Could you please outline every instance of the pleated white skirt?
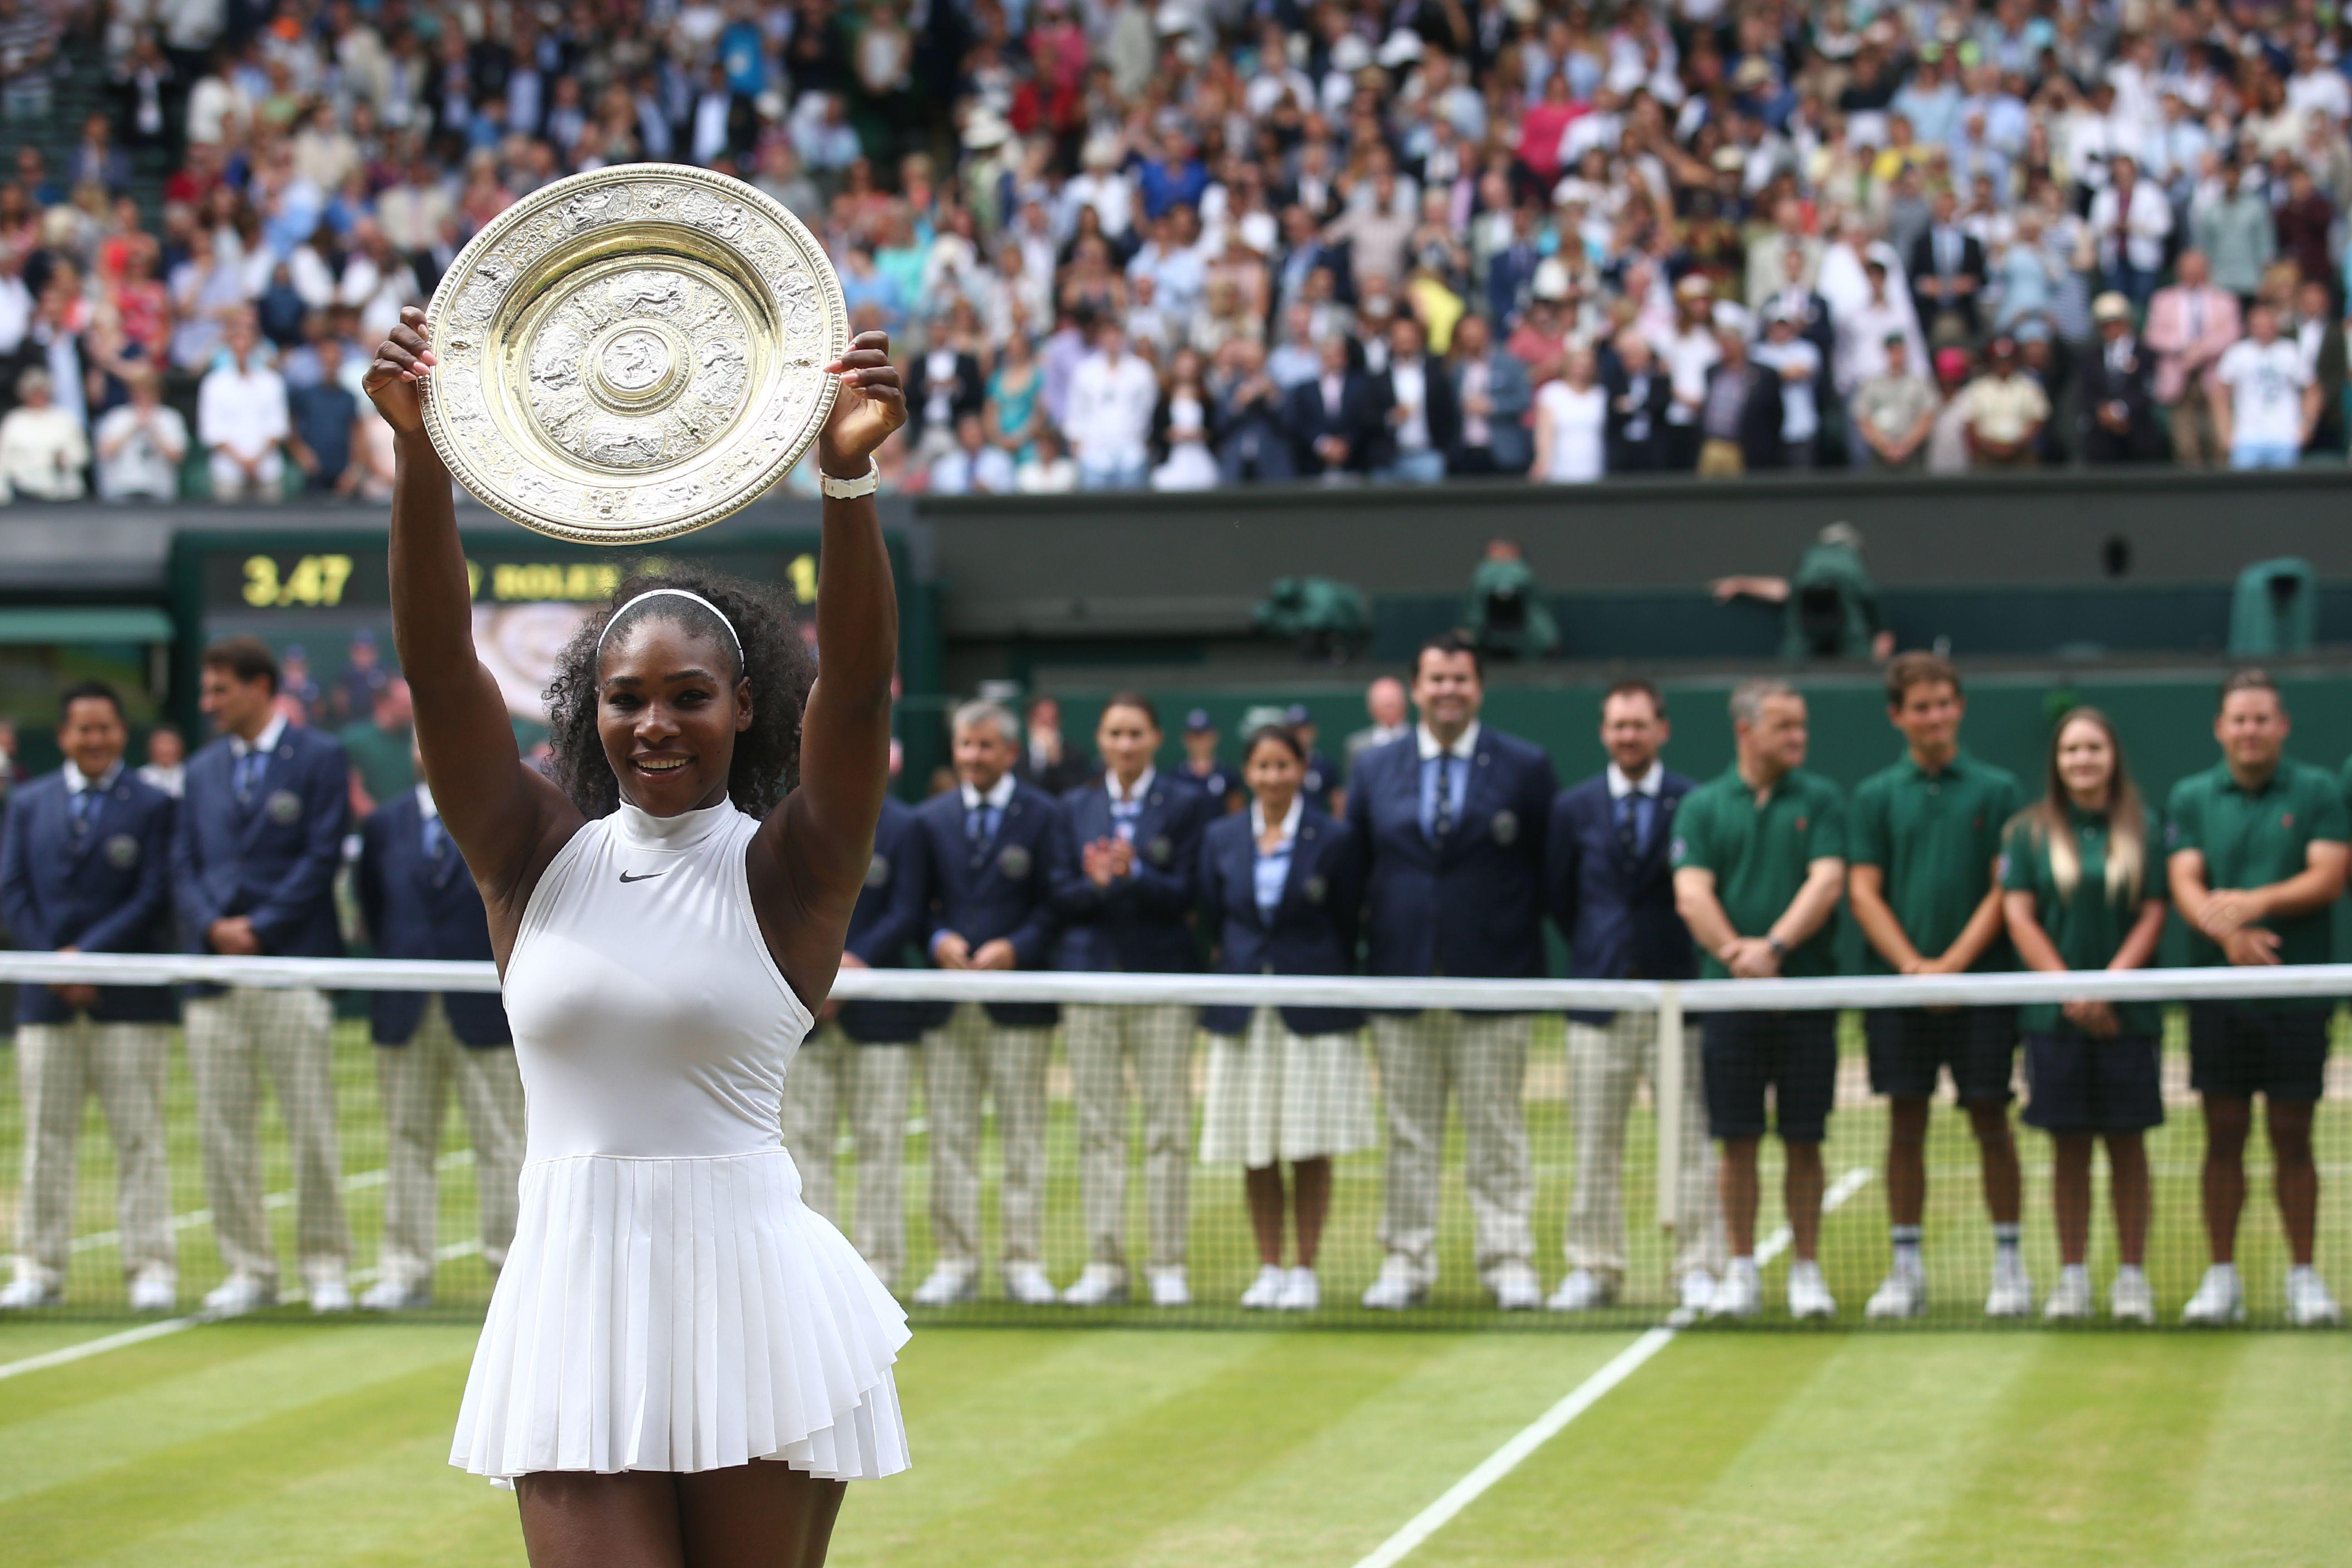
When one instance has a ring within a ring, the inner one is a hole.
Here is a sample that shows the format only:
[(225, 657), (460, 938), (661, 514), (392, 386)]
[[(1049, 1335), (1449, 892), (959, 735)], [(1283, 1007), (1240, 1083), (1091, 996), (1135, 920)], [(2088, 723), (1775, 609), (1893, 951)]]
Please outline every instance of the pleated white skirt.
[(519, 1229), (498, 1281), (464, 1394), (450, 1463), (503, 1485), (535, 1470), (698, 1472), (770, 1458), (824, 1479), (875, 1479), (906, 1468), (910, 1460), (891, 1366), (909, 1335), (905, 1313), (841, 1234), (801, 1201), (798, 1171), (782, 1148), (740, 1155), (671, 1159), (583, 1155), (534, 1162), (522, 1168)]
[(1360, 1037), (1352, 1035), (1297, 1036), (1284, 1025), (1276, 1008), (1255, 1009), (1242, 1037), (1211, 1037), (1199, 1160), (1203, 1163), (1240, 1163), (1250, 1168), (1351, 1152), (1374, 1146), (1377, 1139), (1369, 1067)]

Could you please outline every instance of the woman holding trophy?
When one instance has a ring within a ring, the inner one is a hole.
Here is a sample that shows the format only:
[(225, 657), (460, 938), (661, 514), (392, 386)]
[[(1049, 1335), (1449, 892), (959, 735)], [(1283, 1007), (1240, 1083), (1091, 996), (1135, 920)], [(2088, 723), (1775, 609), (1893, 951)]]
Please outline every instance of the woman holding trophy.
[[(756, 193), (698, 171), (640, 165), (559, 183), (484, 228), (425, 312), (411, 308), (378, 351), (365, 385), (397, 441), (389, 558), (395, 630), (427, 786), (487, 904), (529, 1106), (519, 1231), (497, 1285), (466, 1390), (451, 1462), (515, 1489), (532, 1564), (822, 1564), (846, 1480), (889, 1475), (909, 1462), (891, 1366), (908, 1334), (904, 1313), (838, 1232), (806, 1206), (777, 1121), (783, 1072), (834, 983), (885, 790), (897, 634), (894, 586), (874, 500), (874, 451), (907, 417), (884, 334), (847, 339), (837, 286), (805, 229)], [(550, 778), (523, 763), (496, 682), (478, 659), (451, 477), (509, 516), (563, 537), (640, 541), (698, 527), (772, 483), (813, 442), (825, 492), (816, 615), (822, 678), (781, 594), (693, 570), (632, 575), (570, 645), (548, 696), (556, 761)], [(604, 232), (575, 270), (532, 251), (533, 237), (588, 233), (616, 214), (641, 226)]]

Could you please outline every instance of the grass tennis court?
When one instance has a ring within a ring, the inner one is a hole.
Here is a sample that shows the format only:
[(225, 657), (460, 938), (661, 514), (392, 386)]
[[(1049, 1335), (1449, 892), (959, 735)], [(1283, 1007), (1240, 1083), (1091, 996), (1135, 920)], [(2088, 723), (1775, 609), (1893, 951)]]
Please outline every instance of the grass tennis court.
[[(2352, 1527), (2352, 1336), (1863, 1333), (1685, 1333), (1405, 1560), (1432, 1568), (1533, 1564), (2309, 1564), (2338, 1561)], [(1347, 1568), (1628, 1342), (1631, 1336), (928, 1329), (900, 1365), (917, 1468), (854, 1490), (833, 1553), (836, 1564)], [(11, 1568), (131, 1564), (473, 1568), (522, 1562), (511, 1499), (443, 1464), (473, 1333), (463, 1326), (255, 1321), (212, 1326), (0, 1383), (0, 1541)], [(100, 1324), (0, 1324), (0, 1365), (105, 1330)]]

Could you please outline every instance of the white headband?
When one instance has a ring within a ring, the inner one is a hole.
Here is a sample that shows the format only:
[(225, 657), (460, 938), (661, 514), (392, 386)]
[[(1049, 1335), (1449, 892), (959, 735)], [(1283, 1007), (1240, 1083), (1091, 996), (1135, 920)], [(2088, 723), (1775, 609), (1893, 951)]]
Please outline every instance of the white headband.
[(700, 605), (712, 614), (726, 630), (735, 648), (740, 665), (744, 657), (740, 637), (726, 615), (709, 600), (690, 591), (673, 587), (659, 587), (640, 594), (625, 603), (607, 620), (596, 645), (599, 654), (613, 628), (630, 609), (647, 599), (666, 595), (680, 597)]

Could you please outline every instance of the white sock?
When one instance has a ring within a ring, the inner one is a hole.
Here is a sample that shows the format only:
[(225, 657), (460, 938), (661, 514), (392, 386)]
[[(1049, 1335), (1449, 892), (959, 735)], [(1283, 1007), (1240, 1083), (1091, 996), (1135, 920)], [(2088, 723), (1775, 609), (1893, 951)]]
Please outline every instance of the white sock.
[(2144, 1273), (2142, 1266), (2125, 1264), (2118, 1267), (2116, 1278), (2117, 1281), (2140, 1279)]
[(2071, 1287), (2078, 1283), (2087, 1285), (2089, 1277), (2086, 1264), (2069, 1264), (2062, 1267), (2061, 1277), (2062, 1282)]
[(2222, 1281), (2233, 1288), (2238, 1284), (2236, 1266), (2232, 1263), (2214, 1263), (2210, 1271), (2210, 1277)]
[(2290, 1265), (2286, 1277), (2291, 1285), (2317, 1278), (2315, 1266), (2308, 1264)]

